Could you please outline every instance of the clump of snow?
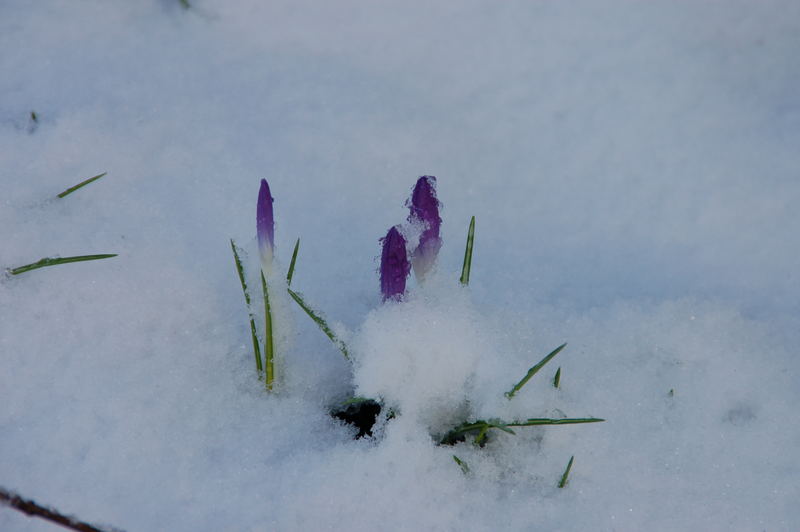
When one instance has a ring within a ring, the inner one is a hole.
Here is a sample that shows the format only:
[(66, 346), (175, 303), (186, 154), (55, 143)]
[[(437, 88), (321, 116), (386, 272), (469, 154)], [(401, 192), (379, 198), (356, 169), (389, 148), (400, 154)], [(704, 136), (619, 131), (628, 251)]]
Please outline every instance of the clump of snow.
[(470, 305), (464, 289), (459, 287), (454, 279), (451, 290), (417, 292), (400, 302), (390, 301), (369, 313), (353, 341), (355, 395), (382, 399), (387, 407), (425, 427), (435, 435), (464, 421), (469, 413), (469, 395), (480, 358), (494, 355), (491, 343), (482, 333), (480, 314)]

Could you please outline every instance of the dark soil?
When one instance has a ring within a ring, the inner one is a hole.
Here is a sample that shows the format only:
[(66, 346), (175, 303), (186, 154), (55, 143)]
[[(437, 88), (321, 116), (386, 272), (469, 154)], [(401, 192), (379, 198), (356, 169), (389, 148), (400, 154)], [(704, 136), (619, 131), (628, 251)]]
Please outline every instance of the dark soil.
[(366, 436), (372, 437), (372, 429), (381, 411), (381, 405), (377, 402), (373, 400), (365, 400), (349, 404), (343, 408), (331, 412), (331, 416), (352, 425), (358, 429), (358, 432), (354, 438), (359, 439)]

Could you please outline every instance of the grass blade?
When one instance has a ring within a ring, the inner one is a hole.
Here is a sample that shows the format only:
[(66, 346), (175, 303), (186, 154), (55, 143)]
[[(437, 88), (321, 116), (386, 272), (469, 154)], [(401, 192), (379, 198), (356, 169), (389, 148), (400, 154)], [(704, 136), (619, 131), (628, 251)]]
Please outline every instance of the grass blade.
[(560, 352), (567, 344), (565, 343), (558, 347), (545, 357), (538, 363), (529, 370), (525, 377), (514, 386), (510, 391), (505, 393), (505, 396), (509, 399), (513, 398), (516, 393), (546, 364)]
[(295, 268), (297, 256), (299, 251), (300, 239), (298, 238), (295, 245), (290, 263), (289, 269), (287, 275), (287, 285), (291, 287), (291, 284)]
[(346, 359), (350, 359), (348, 351), (345, 343), (339, 339), (331, 329), (325, 320), (307, 304), (301, 295), (291, 289), (288, 289), (289, 294), (295, 301), (318, 326), (339, 349)]
[(508, 423), (496, 419), (488, 421), (482, 420), (464, 423), (452, 429), (441, 439), (439, 443), (445, 445), (452, 445), (459, 441), (463, 441), (466, 435), (473, 432), (478, 431), (474, 441), (475, 445), (484, 446), (489, 429), (497, 429), (512, 434), (516, 434), (508, 427), (520, 427), (544, 425), (559, 425), (601, 422), (606, 420), (598, 418), (565, 418), (561, 419), (543, 418), (531, 418), (524, 421)]
[(262, 270), (261, 277), (263, 294), (264, 298), (265, 314), (264, 345), (264, 355), (265, 377), (266, 388), (269, 392), (273, 390), (274, 374), (274, 352), (272, 322), (271, 309), (269, 299), (269, 292), (265, 277)]
[(373, 401), (375, 400), (365, 397), (361, 396), (358, 396), (348, 399), (342, 403), (342, 406), (346, 406), (354, 404), (362, 403), (368, 401)]
[(580, 424), (587, 423), (604, 422), (606, 419), (596, 418), (562, 418), (558, 419), (548, 418), (531, 418), (523, 422), (516, 422), (508, 423), (507, 426), (522, 427), (527, 426), (550, 425)]
[(469, 473), (470, 471), (468, 464), (455, 455), (453, 455), (453, 458), (460, 468), (465, 475)]
[(561, 367), (559, 367), (556, 372), (553, 381), (553, 386), (558, 389), (560, 387), (561, 371)]
[(564, 472), (558, 484), (558, 488), (564, 488), (568, 482), (568, 478), (574, 459), (574, 454), (570, 459)]
[(467, 239), (464, 259), (460, 281), (462, 285), (467, 286), (469, 282), (471, 266), (474, 237), (475, 221), (475, 217), (472, 216), (469, 227)]
[(99, 254), (95, 255), (91, 255), (67, 257), (55, 258), (43, 258), (34, 263), (7, 270), (11, 275), (17, 275), (22, 273), (40, 268), (69, 263), (87, 261), (98, 260), (116, 257), (118, 254)]
[(243, 267), (233, 239), (230, 241), (237, 271), (244, 295), (249, 316), (251, 335), (257, 370), (259, 376), (263, 373), (263, 369), (259, 344), (256, 331), (255, 318), (252, 310), (251, 301), (245, 279)]
[(63, 198), (69, 194), (107, 175), (107, 171), (100, 174), (92, 177), (81, 182), (76, 185), (65, 190), (57, 195), (58, 198)]

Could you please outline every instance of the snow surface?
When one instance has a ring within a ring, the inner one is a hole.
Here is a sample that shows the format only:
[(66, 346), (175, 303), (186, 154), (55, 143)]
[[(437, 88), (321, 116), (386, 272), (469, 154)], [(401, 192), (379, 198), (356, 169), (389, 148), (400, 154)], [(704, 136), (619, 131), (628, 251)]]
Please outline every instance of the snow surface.
[[(800, 180), (800, 61), (800, 3), (792, 0), (709, 2), (274, 2), (193, 0), (188, 11), (177, 1), (4, 0), (0, 5), (0, 266), (12, 268), (47, 256), (118, 252), (114, 259), (47, 268), (0, 280), (0, 484), (62, 511), (127, 530), (796, 530), (800, 520), (798, 395)], [(269, 179), (275, 200), (277, 256), (285, 268), (296, 237), (303, 239), (293, 285), (328, 316), (354, 351), (355, 370), (288, 297), (275, 297), (282, 392), (268, 397), (254, 376), (247, 315), (229, 251), (229, 236), (255, 254), (255, 201), (260, 177)], [(437, 272), (423, 288), (411, 281), (406, 303), (381, 305), (377, 277), (378, 238), (408, 215), (404, 205), (417, 176), (437, 175), (444, 239)], [(464, 408), (477, 417), (599, 416), (602, 424), (519, 429), (516, 436), (500, 434), (484, 448), (435, 446), (431, 434)], [(352, 440), (352, 429), (328, 417), (328, 409), (356, 392), (381, 394), (401, 412), (372, 440)], [(510, 402), (502, 396), (540, 358), (565, 340), (570, 345)], [(457, 286), (469, 216), (478, 218), (470, 289)], [(51, 531), (54, 526), (0, 507), (2, 531)], [(103, 170), (108, 176), (60, 201), (53, 195)], [(571, 454), (576, 458), (566, 489), (555, 486)], [(557, 366), (563, 369), (561, 390), (549, 385)], [(470, 465), (466, 476), (451, 458), (454, 453)]]

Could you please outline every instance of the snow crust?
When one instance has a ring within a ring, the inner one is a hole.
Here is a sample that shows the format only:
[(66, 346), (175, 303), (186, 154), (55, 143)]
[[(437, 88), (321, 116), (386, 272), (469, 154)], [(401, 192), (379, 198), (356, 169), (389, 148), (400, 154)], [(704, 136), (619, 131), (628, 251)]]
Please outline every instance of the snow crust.
[[(129, 2), (6, 0), (0, 4), (0, 267), (15, 267), (49, 256), (118, 252), (118, 257), (0, 277), (0, 485), (84, 519), (130, 530), (794, 530), (799, 521), (800, 425), (797, 421), (800, 324), (799, 179), (800, 4), (786, 0), (714, 2), (282, 2), (192, 0), (188, 11), (172, 0)], [(280, 393), (268, 397), (255, 377), (247, 314), (229, 250), (231, 236), (246, 250), (251, 286), (256, 286), (255, 205), (260, 178), (268, 178), (275, 201), (275, 296)], [(404, 203), (417, 177), (435, 174), (443, 221), (438, 265), (421, 286), (412, 280), (404, 302), (381, 304), (377, 274), (378, 238), (409, 215)], [(498, 434), (485, 448), (436, 446), (434, 435), (458, 417), (515, 419), (563, 415), (605, 417), (602, 424), (518, 429), (516, 436)], [(328, 411), (355, 394), (379, 396), (400, 413), (373, 439), (352, 440), (354, 429), (331, 418)], [(301, 245), (293, 285), (353, 349), (352, 366), (282, 290), (281, 280), (297, 237)], [(568, 347), (510, 401), (502, 396), (544, 355), (565, 341)], [(53, 527), (0, 506), (0, 531), (50, 531)], [(470, 287), (457, 284), (471, 215), (478, 220)], [(62, 200), (55, 194), (104, 170), (109, 175)], [(566, 489), (555, 487), (571, 455), (576, 459)], [(452, 459), (454, 453), (471, 467), (466, 476)], [(560, 365), (561, 389), (550, 383)]]

